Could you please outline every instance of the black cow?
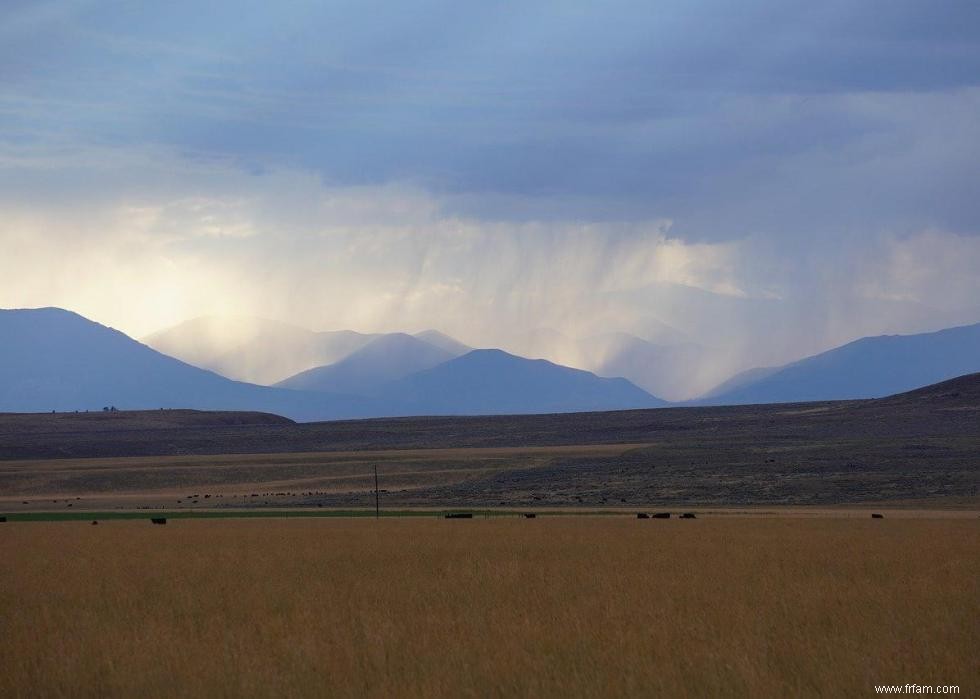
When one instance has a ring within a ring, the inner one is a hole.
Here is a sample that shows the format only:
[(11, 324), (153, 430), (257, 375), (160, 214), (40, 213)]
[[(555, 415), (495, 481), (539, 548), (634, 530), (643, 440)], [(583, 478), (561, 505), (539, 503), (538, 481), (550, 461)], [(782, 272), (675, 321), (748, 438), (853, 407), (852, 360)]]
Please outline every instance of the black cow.
[(660, 512), (655, 514), (654, 513), (653, 518), (662, 519), (670, 519), (671, 515), (669, 512)]
[(872, 513), (871, 517), (874, 519), (883, 519), (885, 515), (878, 513)]
[(524, 513), (523, 516), (524, 518), (531, 519), (536, 518), (536, 514), (534, 513)]
[(696, 515), (693, 513), (687, 512), (689, 513), (684, 513), (680, 515), (681, 520), (682, 519), (696, 519)]
[(472, 513), (448, 513), (444, 515), (446, 519), (469, 519), (473, 517)]
[(636, 518), (639, 519), (647, 519), (650, 517), (649, 514), (645, 513), (637, 513)]
[(159, 525), (163, 525), (167, 524), (167, 519), (165, 518), (151, 518), (151, 520), (152, 524)]

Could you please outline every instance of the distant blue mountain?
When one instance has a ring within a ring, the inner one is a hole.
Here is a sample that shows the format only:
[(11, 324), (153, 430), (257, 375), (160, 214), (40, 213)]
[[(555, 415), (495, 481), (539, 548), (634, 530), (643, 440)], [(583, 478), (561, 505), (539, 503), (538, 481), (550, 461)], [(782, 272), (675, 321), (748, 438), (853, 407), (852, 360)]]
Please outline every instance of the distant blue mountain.
[(713, 404), (716, 398), (726, 395), (734, 395), (737, 391), (754, 384), (781, 371), (784, 367), (776, 366), (774, 367), (759, 367), (741, 371), (723, 382), (697, 400), (689, 401), (687, 403), (697, 404), (709, 402)]
[(270, 412), (301, 420), (318, 420), (363, 415), (370, 412), (369, 407), (357, 399), (317, 394), (307, 394), (237, 382), (166, 356), (115, 330), (90, 321), (75, 313), (55, 308), (0, 310), (0, 412), (34, 412), (84, 410), (99, 410), (106, 406), (129, 409), (184, 408), (227, 410), (252, 410)]
[[(624, 379), (608, 379), (541, 360), (528, 360), (496, 350), (478, 350), (393, 381), (380, 377), (334, 375), (335, 385), (364, 385), (364, 381), (373, 381), (371, 398), (262, 386), (234, 381), (163, 354), (118, 332), (63, 309), (0, 310), (0, 412), (30, 412), (100, 410), (106, 405), (124, 409), (189, 408), (208, 410), (243, 410), (269, 412), (304, 421), (402, 415), (539, 413), (656, 407), (664, 404)], [(384, 348), (419, 350), (425, 363), (452, 355), (411, 336), (403, 336), (362, 355), (362, 368), (385, 356)]]
[(299, 390), (361, 395), (374, 395), (382, 391), (387, 384), (421, 370), (428, 369), (451, 359), (456, 355), (447, 350), (415, 337), (402, 333), (393, 333), (378, 337), (339, 362), (305, 371), (276, 384), (279, 387)]
[(475, 350), (430, 369), (419, 372), (388, 385), (383, 390), (384, 398), (405, 414), (473, 415), (482, 414), (516, 414), (591, 411), (660, 407), (667, 404), (622, 378), (601, 378), (589, 372), (562, 366), (543, 360), (530, 360), (495, 349)]
[(876, 398), (903, 392), (963, 375), (980, 371), (980, 324), (976, 324), (917, 335), (895, 335), (863, 338), (843, 346), (781, 367), (750, 370), (734, 377), (706, 395), (697, 402), (708, 404), (745, 404), (868, 398)]

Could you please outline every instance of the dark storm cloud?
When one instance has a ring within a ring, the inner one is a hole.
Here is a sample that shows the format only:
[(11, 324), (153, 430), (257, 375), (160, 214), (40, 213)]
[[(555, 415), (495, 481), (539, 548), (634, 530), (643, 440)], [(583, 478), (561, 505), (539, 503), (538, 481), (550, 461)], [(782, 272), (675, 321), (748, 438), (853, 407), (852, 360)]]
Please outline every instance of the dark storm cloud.
[[(819, 225), (868, 225), (868, 214), (850, 214), (848, 168), (854, 159), (888, 149), (889, 167), (863, 173), (903, 192), (921, 180), (920, 167), (932, 168), (928, 154), (910, 152), (948, 118), (914, 96), (919, 93), (959, 94), (974, 107), (980, 66), (980, 6), (973, 2), (699, 3), (330, 3), (171, 3), (56, 2), (4, 5), (1, 55), (5, 133), (8, 140), (73, 139), (127, 145), (147, 142), (235, 158), (248, 168), (270, 163), (314, 169), (330, 182), (362, 184), (409, 180), (436, 191), (465, 195), (467, 212), (485, 216), (568, 214), (596, 218), (670, 216), (693, 234), (723, 236), (790, 222), (741, 204), (771, 186), (779, 196), (789, 163), (802, 172), (798, 189), (823, 190)], [(865, 206), (887, 226), (910, 216), (960, 229), (976, 218), (973, 197), (945, 191), (935, 207), (929, 200), (890, 205), (871, 196)], [(966, 140), (978, 136), (977, 126), (958, 122), (942, 135)], [(501, 210), (500, 195), (540, 201)], [(972, 184), (980, 183), (955, 156), (949, 165)]]

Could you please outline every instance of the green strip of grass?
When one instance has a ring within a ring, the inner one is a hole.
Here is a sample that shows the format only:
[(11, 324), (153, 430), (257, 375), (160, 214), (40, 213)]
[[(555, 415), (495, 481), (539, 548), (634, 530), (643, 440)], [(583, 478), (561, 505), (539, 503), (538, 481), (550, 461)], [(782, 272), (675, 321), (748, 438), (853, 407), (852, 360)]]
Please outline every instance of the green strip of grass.
[[(141, 519), (159, 518), (176, 519), (221, 518), (272, 518), (295, 517), (374, 517), (376, 512), (365, 510), (249, 510), (243, 509), (223, 511), (162, 511), (70, 512), (31, 512), (6, 515), (8, 521), (59, 521)], [(388, 511), (380, 513), (385, 517), (426, 516), (442, 516), (446, 512), (420, 511)]]
[[(148, 511), (72, 512), (27, 512), (2, 515), (6, 517), (8, 522), (27, 521), (43, 522), (60, 521), (112, 520), (124, 520), (157, 518), (178, 519), (223, 518), (274, 518), (297, 517), (358, 517), (371, 518), (375, 517), (375, 510), (231, 510), (177, 511), (153, 510)], [(491, 517), (515, 517), (524, 515), (521, 511), (479, 510), (470, 510), (461, 508), (442, 510), (390, 510), (381, 512), (381, 517), (443, 517), (448, 513), (470, 512), (474, 518)], [(574, 514), (600, 515), (605, 514), (625, 514), (621, 512), (588, 511)], [(568, 514), (561, 512), (536, 512), (538, 517), (543, 516)]]

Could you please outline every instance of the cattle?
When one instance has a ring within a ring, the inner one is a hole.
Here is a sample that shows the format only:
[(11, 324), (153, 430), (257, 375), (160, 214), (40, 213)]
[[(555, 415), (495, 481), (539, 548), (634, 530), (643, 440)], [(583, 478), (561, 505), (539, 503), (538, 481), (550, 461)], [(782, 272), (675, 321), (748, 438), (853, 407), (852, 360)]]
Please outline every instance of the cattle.
[(167, 519), (165, 518), (151, 518), (151, 520), (152, 524), (157, 525), (163, 525), (167, 524)]
[(98, 525), (98, 521), (97, 520), (93, 520), (91, 523), (91, 525)]
[(531, 519), (536, 518), (536, 514), (534, 513), (525, 513), (524, 512), (523, 517), (527, 519)]
[(0, 516), (0, 523), (4, 523), (7, 522), (7, 517), (5, 516)]
[(878, 513), (872, 513), (871, 516), (874, 519), (883, 519), (885, 515)]
[(446, 513), (444, 517), (447, 519), (470, 519), (473, 517), (472, 513)]
[(696, 515), (693, 513), (687, 512), (689, 513), (684, 513), (680, 515), (681, 520), (682, 519), (696, 519)]
[(637, 513), (636, 516), (637, 519), (647, 519), (650, 517), (649, 514), (645, 513)]
[(653, 518), (660, 519), (670, 519), (671, 515), (669, 512), (658, 512), (653, 515)]

